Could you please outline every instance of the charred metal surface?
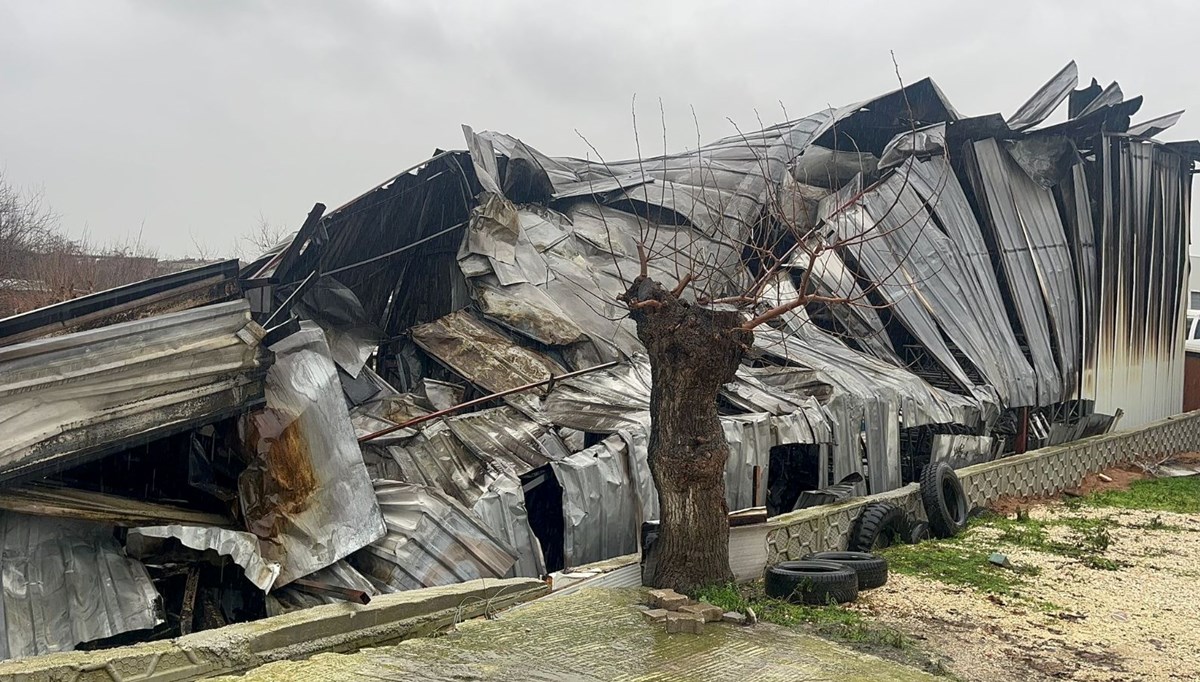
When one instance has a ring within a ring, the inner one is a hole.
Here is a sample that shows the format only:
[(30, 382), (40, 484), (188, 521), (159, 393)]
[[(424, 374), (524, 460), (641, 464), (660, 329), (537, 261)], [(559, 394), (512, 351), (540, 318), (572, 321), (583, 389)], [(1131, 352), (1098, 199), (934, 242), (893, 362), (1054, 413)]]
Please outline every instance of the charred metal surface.
[(238, 263), (235, 259), (170, 274), (77, 298), (0, 320), (0, 346), (90, 329), (193, 308), (211, 303), (227, 301), (240, 296), (241, 290), (237, 281)]

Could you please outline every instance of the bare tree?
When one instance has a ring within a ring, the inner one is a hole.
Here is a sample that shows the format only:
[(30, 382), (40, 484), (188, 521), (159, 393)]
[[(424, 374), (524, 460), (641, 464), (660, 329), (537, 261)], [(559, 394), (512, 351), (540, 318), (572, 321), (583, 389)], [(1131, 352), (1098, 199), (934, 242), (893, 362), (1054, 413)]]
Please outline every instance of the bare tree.
[(257, 224), (254, 230), (242, 238), (243, 243), (247, 246), (251, 258), (256, 257), (269, 251), (290, 236), (291, 231), (280, 225), (274, 225), (260, 212)]
[[(892, 248), (906, 240), (874, 245), (897, 231), (923, 230), (929, 214), (894, 217), (895, 203), (872, 222), (859, 203), (868, 189), (859, 186), (842, 197), (834, 186), (832, 212), (820, 220), (806, 206), (789, 173), (795, 154), (769, 159), (743, 134), (746, 149), (755, 151), (764, 183), (760, 214), (746, 223), (731, 218), (734, 197), (721, 190), (699, 145), (693, 178), (699, 174), (702, 196), (717, 196), (717, 205), (701, 208), (706, 214), (684, 216), (691, 225), (706, 225), (718, 240), (736, 249), (742, 256), (735, 265), (699, 256), (691, 244), (682, 243), (676, 230), (665, 240), (651, 208), (639, 216), (638, 273), (622, 273), (627, 289), (618, 299), (626, 306), (649, 357), (652, 374), (649, 464), (660, 501), (660, 527), (651, 575), (643, 576), (649, 585), (685, 590), (731, 581), (728, 552), (729, 523), (724, 478), (729, 449), (718, 415), (718, 393), (730, 381), (754, 344), (755, 330), (765, 325), (781, 325), (785, 317), (800, 314), (800, 323), (808, 319), (806, 312), (826, 307), (879, 306), (878, 288), (885, 283), (908, 287), (916, 283), (902, 265), (871, 278), (875, 284), (831, 286), (829, 260), (857, 262), (864, 248)], [(907, 185), (910, 166), (905, 165), (890, 174)], [(644, 177), (650, 175), (641, 160), (637, 163)], [(892, 253), (901, 264), (907, 253)], [(637, 140), (636, 107), (633, 129)]]
[(8, 181), (0, 170), (0, 279), (17, 278), (21, 273), (21, 267), (29, 253), (39, 252), (52, 247), (64, 240), (57, 234), (58, 216), (45, 206), (41, 192), (23, 192)]
[(159, 264), (155, 253), (142, 242), (141, 236), (100, 246), (91, 243), (87, 237), (71, 239), (61, 231), (58, 215), (47, 207), (40, 192), (22, 192), (0, 174), (0, 280), (6, 280), (0, 288), (0, 315), (12, 314), (159, 275)]

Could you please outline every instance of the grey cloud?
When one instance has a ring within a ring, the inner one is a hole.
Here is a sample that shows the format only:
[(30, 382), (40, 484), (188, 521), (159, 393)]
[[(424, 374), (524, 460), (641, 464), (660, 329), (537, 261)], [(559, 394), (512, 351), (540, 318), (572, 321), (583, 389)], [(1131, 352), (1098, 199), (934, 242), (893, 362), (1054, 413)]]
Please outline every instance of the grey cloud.
[(1070, 58), (1079, 61), (1082, 77), (1121, 81), (1125, 92), (1147, 96), (1141, 119), (1187, 107), (1192, 110), (1168, 137), (1200, 137), (1200, 92), (1191, 86), (1188, 31), (1200, 21), (1200, 6), (1188, 2), (1090, 3), (1085, 10), (1022, 0), (985, 11), (973, 2), (898, 3), (672, 2), (536, 3), (516, 0), (489, 2), (84, 2), (28, 0), (0, 5), (0, 82), (0, 165), (17, 181), (42, 187), (70, 230), (104, 241), (138, 233), (165, 254), (188, 254), (194, 236), (216, 250), (226, 249), (263, 214), (275, 222), (297, 226), (315, 200), (337, 205), (440, 148), (462, 146), (459, 124), (510, 132), (550, 154), (584, 156), (590, 153), (576, 128), (610, 160), (635, 154), (629, 103), (636, 92), (642, 152), (662, 150), (659, 97), (664, 106), (668, 144), (673, 150), (696, 145), (693, 105), (704, 141), (734, 133), (729, 117), (745, 130), (781, 119), (780, 101), (792, 117), (862, 99), (896, 86), (889, 50), (895, 51), (906, 81), (932, 75), (960, 110), (970, 114), (1011, 111)]

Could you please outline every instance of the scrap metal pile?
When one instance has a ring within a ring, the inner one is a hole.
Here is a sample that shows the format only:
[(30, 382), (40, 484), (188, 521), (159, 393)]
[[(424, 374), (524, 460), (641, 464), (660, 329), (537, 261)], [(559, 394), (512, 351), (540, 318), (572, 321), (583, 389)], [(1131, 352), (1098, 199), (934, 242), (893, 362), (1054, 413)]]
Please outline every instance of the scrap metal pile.
[[(746, 248), (787, 223), (838, 245), (838, 235), (870, 234), (873, 238), (825, 251), (819, 265), (795, 258), (772, 275), (762, 303), (792, 300), (801, 285), (826, 295), (756, 330), (751, 358), (721, 395), (722, 424), (732, 450), (725, 478), (730, 509), (766, 507), (769, 514), (905, 484), (931, 459), (962, 465), (1106, 431), (1121, 411), (1135, 424), (1179, 411), (1182, 376), (1182, 318), (1192, 166), (1200, 144), (1153, 141), (1179, 114), (1130, 126), (1142, 98), (1126, 99), (1116, 85), (1079, 88), (1072, 62), (1011, 116), (960, 116), (930, 79), (848, 108), (832, 109), (678, 154), (620, 162), (547, 157), (514, 137), (465, 129), (467, 151), (443, 151), (330, 213), (318, 203), (296, 235), (249, 265), (232, 261), (158, 278), (0, 320), (0, 624), (0, 658), (169, 636), (317, 604), (484, 577), (533, 576), (637, 551), (640, 526), (659, 517), (647, 461), (650, 368), (619, 295), (638, 268), (643, 239), (673, 246), (673, 258), (648, 260), (650, 275), (669, 285), (697, 263), (722, 274), (729, 293), (763, 275)], [(1066, 121), (1043, 124), (1065, 102)]]

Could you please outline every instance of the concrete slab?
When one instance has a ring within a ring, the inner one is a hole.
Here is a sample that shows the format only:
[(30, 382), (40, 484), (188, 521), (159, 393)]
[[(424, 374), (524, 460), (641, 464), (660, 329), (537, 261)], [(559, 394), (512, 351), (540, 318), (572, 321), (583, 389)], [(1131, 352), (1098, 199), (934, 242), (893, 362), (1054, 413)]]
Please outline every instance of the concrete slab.
[(593, 682), (616, 680), (792, 681), (891, 682), (930, 682), (938, 677), (781, 627), (761, 625), (752, 628), (716, 623), (706, 627), (701, 635), (668, 635), (661, 624), (645, 623), (640, 611), (630, 607), (644, 597), (638, 590), (589, 589), (559, 598), (537, 600), (505, 612), (495, 620), (478, 620), (459, 625), (446, 636), (414, 640), (348, 655), (326, 654), (301, 663), (279, 662), (256, 669), (237, 679), (241, 682), (344, 680), (515, 680)]
[(433, 633), (456, 622), (484, 615), (548, 594), (549, 589), (541, 580), (524, 579), (478, 580), (455, 585), (404, 592), (376, 597), (368, 605), (334, 604), (315, 607), (257, 621), (233, 625), (165, 641), (95, 651), (62, 653), (0, 663), (0, 679), (17, 681), (70, 680), (105, 682), (136, 681), (176, 682), (239, 672), (274, 661), (302, 659), (319, 653), (351, 651)]

